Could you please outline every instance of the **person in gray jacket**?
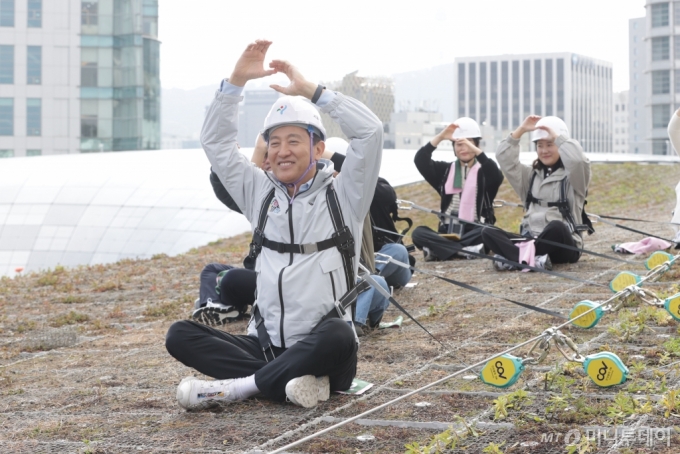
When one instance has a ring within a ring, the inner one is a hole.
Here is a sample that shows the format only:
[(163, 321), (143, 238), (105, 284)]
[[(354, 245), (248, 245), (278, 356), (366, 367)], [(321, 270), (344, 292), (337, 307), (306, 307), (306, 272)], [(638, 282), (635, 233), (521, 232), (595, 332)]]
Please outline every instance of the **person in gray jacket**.
[[(560, 118), (531, 115), (498, 146), (496, 158), (503, 173), (517, 194), (525, 203), (525, 212), (520, 228), (520, 233), (524, 238), (521, 242), (498, 229), (487, 226), (482, 232), (484, 247), (502, 258), (531, 265), (539, 268), (552, 269), (552, 263), (576, 263), (580, 257), (580, 252), (532, 240), (536, 238), (575, 247), (583, 248), (582, 231), (587, 229), (583, 217), (585, 201), (591, 176), (590, 163), (578, 142), (570, 138), (567, 126)], [(526, 132), (532, 132), (532, 140), (536, 145), (538, 157), (531, 166), (521, 164), (519, 157), (519, 140)], [(500, 271), (516, 269), (511, 265), (494, 260), (494, 268)]]
[[(273, 60), (268, 71), (262, 65), (271, 42), (260, 40), (248, 46), (236, 64), (231, 77), (223, 82), (207, 113), (201, 135), (201, 142), (214, 171), (241, 211), (251, 223), (255, 239), (250, 249), (256, 252), (257, 295), (247, 335), (234, 335), (188, 320), (177, 322), (171, 326), (166, 337), (166, 347), (169, 353), (184, 364), (217, 380), (211, 381), (187, 377), (178, 386), (177, 397), (180, 407), (191, 408), (215, 400), (231, 401), (244, 399), (259, 393), (271, 399), (312, 407), (329, 397), (330, 391), (349, 389), (356, 372), (357, 344), (352, 327), (340, 318), (335, 303), (351, 292), (356, 278), (362, 226), (369, 209), (378, 176), (382, 150), (382, 123), (368, 108), (356, 100), (307, 81), (294, 66), (285, 61)], [(266, 172), (250, 162), (237, 148), (238, 105), (245, 82), (276, 73), (284, 73), (291, 81), (287, 87), (271, 86), (285, 96), (276, 101), (265, 120), (263, 135), (268, 144), (268, 158), (272, 171)], [(324, 150), (325, 131), (317, 109), (297, 96), (308, 98), (336, 121), (350, 140), (343, 172), (334, 179), (329, 161), (320, 160)], [(340, 216), (333, 214), (336, 201)], [(343, 319), (352, 320), (348, 310)]]

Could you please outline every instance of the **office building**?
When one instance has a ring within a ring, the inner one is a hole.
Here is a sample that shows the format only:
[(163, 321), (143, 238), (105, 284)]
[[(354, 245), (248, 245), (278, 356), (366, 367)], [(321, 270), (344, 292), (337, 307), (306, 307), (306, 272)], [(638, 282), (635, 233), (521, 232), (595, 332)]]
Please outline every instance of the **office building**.
[(646, 32), (645, 17), (632, 19), (629, 22), (629, 80), (630, 88), (628, 98), (629, 152), (636, 154), (648, 154), (652, 153), (651, 140), (651, 122), (647, 112), (648, 97), (648, 76), (646, 72), (647, 64), (647, 44), (645, 40)]
[(272, 106), (281, 95), (273, 89), (260, 89), (258, 90), (247, 90), (243, 92), (244, 100), (239, 106), (239, 127), (237, 141), (241, 147), (252, 147), (255, 145), (256, 137), (263, 127), (264, 121)]
[(158, 23), (157, 0), (97, 0), (87, 1), (65, 0), (0, 0), (0, 157), (28, 156), (84, 152), (156, 149), (160, 147), (160, 96)]
[(456, 117), (469, 116), (499, 133), (495, 137), (504, 137), (518, 126), (530, 114), (545, 116), (553, 115), (562, 118), (569, 127), (572, 137), (578, 140), (587, 152), (612, 152), (612, 67), (611, 63), (571, 53), (548, 53), (543, 54), (510, 55), (460, 58), (456, 59), (454, 109)]
[(629, 92), (627, 91), (614, 93), (612, 118), (613, 128), (613, 153), (629, 153)]

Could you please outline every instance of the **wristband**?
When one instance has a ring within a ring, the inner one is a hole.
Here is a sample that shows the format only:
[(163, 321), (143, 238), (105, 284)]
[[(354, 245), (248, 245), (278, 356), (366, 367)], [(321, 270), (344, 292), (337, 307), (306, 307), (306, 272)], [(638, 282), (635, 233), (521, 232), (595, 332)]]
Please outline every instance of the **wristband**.
[(312, 98), (311, 97), (311, 102), (315, 104), (319, 99), (322, 93), (322, 92), (326, 87), (320, 84), (319, 84), (316, 89)]

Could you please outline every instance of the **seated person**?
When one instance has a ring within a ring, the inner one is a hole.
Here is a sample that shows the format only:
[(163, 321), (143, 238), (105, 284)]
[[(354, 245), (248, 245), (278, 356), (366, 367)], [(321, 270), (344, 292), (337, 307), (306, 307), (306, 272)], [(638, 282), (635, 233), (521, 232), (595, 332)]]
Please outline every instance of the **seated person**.
[[(495, 221), (493, 201), (503, 180), (503, 176), (496, 163), (487, 157), (479, 147), (481, 134), (478, 124), (472, 118), (462, 117), (439, 133), (416, 153), (414, 161), (423, 178), (441, 195), (440, 211), (465, 221), (493, 225)], [(464, 249), (478, 253), (483, 253), (481, 234), (482, 227), (470, 224), (462, 223), (454, 219), (441, 217), (438, 230), (439, 234), (425, 226), (419, 226), (412, 232), (412, 241), (417, 248), (422, 249), (426, 261), (447, 260), (462, 256), (457, 253)], [(433, 160), (432, 153), (443, 140), (451, 140), (457, 158), (453, 163)], [(461, 238), (457, 241), (453, 241), (439, 235), (455, 233)]]
[[(491, 250), (500, 257), (515, 262), (523, 262), (538, 268), (551, 269), (553, 263), (576, 263), (580, 257), (579, 252), (540, 242), (529, 241), (533, 238), (543, 239), (579, 248), (583, 247), (582, 231), (588, 230), (584, 209), (586, 196), (591, 177), (590, 163), (577, 140), (570, 139), (568, 128), (562, 119), (553, 116), (543, 117), (531, 115), (513, 132), (499, 144), (496, 157), (504, 174), (519, 197), (525, 201), (525, 212), (520, 228), (520, 234), (526, 238), (522, 241), (513, 241), (507, 233), (492, 227), (484, 227), (482, 234), (485, 248)], [(527, 132), (532, 132), (532, 140), (536, 145), (538, 157), (531, 166), (521, 164), (519, 157), (519, 140)], [(510, 264), (494, 261), (494, 268), (499, 271), (517, 269)], [(577, 225), (576, 218), (583, 222)]]
[[(380, 166), (383, 137), (382, 123), (368, 108), (356, 100), (307, 81), (296, 68), (284, 61), (273, 60), (268, 71), (262, 67), (270, 42), (260, 40), (248, 46), (237, 62), (230, 78), (225, 80), (208, 110), (201, 135), (201, 142), (214, 171), (253, 228), (257, 294), (247, 335), (234, 335), (188, 320), (173, 323), (166, 335), (166, 347), (169, 353), (183, 364), (216, 379), (212, 382), (188, 376), (178, 386), (177, 397), (180, 407), (191, 408), (217, 400), (228, 402), (245, 399), (259, 393), (274, 400), (310, 407), (329, 397), (331, 391), (349, 389), (356, 373), (357, 345), (354, 333), (334, 303), (340, 299), (351, 299), (358, 266), (356, 259), (359, 253), (362, 224), (368, 213)], [(291, 81), (287, 87), (272, 85), (274, 89), (286, 95), (276, 101), (265, 120), (263, 135), (268, 144), (268, 158), (272, 168), (270, 174), (250, 164), (237, 148), (238, 107), (245, 82), (278, 72), (285, 74)], [(350, 141), (344, 173), (335, 179), (325, 162), (318, 162), (324, 150), (325, 129), (316, 108), (296, 96), (305, 96), (336, 120)]]

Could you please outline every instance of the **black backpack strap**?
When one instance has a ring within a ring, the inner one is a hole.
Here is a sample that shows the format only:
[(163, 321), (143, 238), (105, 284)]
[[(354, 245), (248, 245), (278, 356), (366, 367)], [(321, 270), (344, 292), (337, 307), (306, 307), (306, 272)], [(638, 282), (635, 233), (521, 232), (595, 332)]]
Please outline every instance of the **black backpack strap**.
[(327, 204), (335, 232), (331, 239), (336, 240), (336, 245), (342, 257), (346, 281), (348, 290), (354, 288), (354, 274), (353, 259), (355, 255), (355, 242), (350, 230), (345, 224), (344, 220), (333, 184), (332, 183), (327, 186), (326, 197)]
[(265, 198), (260, 210), (257, 226), (253, 234), (249, 248), (249, 255), (244, 260), (244, 267), (252, 270), (254, 269), (256, 260), (260, 253), (265, 239), (264, 235), (264, 231), (268, 217), (268, 209), (275, 195), (275, 188), (272, 188)]
[(532, 191), (533, 186), (536, 176), (536, 172), (532, 170), (532, 175), (529, 184), (529, 189), (527, 193), (527, 196), (525, 200), (525, 210), (528, 211), (532, 203), (536, 203), (540, 204), (540, 200), (535, 198)]

